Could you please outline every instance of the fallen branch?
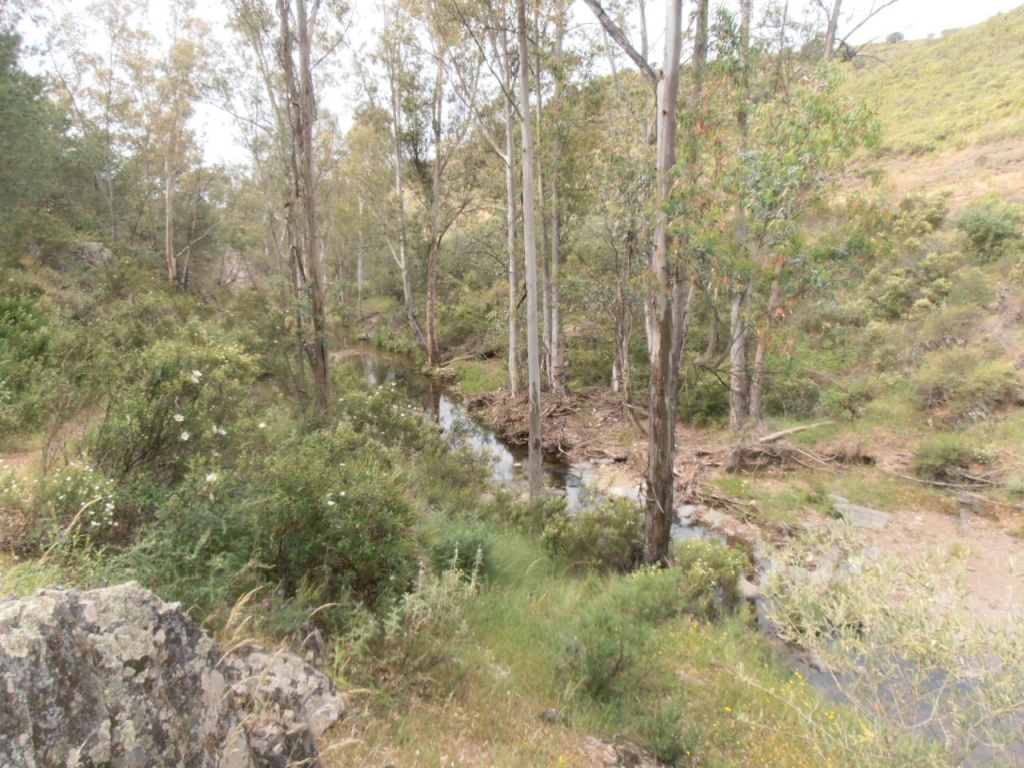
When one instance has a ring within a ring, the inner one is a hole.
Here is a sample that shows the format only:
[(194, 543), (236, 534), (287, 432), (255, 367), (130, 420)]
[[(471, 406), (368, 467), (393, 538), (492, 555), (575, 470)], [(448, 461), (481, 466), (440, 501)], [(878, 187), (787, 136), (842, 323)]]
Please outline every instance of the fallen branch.
[(774, 442), (783, 437), (809, 430), (819, 427), (833, 424), (833, 421), (824, 421), (818, 423), (795, 427), (769, 434), (763, 437), (759, 438), (756, 442), (760, 444), (764, 444)]
[(884, 474), (895, 478), (902, 479), (933, 487), (944, 488), (957, 491), (965, 495), (987, 503), (1005, 508), (1019, 510), (1024, 510), (1024, 505), (1010, 503), (997, 501), (973, 492), (967, 487), (961, 484), (949, 483), (937, 481), (932, 481), (901, 474), (888, 472), (884, 470), (879, 470)]

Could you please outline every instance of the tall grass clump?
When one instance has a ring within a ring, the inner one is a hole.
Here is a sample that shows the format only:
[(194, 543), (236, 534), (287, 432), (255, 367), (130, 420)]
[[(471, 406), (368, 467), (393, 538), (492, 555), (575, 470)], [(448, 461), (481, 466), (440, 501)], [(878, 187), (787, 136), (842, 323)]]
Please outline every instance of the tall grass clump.
[[(1018, 624), (1008, 623), (993, 632), (972, 616), (957, 588), (957, 575), (947, 576), (949, 562), (940, 562), (931, 554), (899, 559), (873, 557), (852, 540), (832, 534), (807, 537), (777, 554), (778, 565), (765, 586), (767, 615), (782, 639), (802, 649), (829, 671), (832, 682), (855, 716), (832, 718), (815, 743), (854, 764), (870, 766), (906, 765), (937, 766), (976, 764), (1004, 764), (1022, 747), (1020, 724), (1024, 710), (1024, 636)], [(805, 709), (803, 695), (780, 696), (780, 707)], [(807, 563), (831, 563), (815, 570)], [(817, 723), (808, 720), (812, 735)]]

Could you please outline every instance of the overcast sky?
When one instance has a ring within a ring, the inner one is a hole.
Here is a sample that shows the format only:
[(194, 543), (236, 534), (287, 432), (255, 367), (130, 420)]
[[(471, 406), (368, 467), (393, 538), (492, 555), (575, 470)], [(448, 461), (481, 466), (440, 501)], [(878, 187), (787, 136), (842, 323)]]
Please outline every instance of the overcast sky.
[[(917, 39), (939, 34), (945, 30), (975, 25), (999, 13), (1017, 8), (1024, 4), (1021, 0), (899, 0), (895, 4), (883, 10), (857, 33), (851, 42), (856, 43), (883, 39), (892, 32), (901, 32), (909, 39)], [(864, 0), (846, 0), (843, 5), (849, 7), (849, 12), (842, 15), (854, 19), (863, 18), (864, 11), (872, 6)]]
[[(850, 42), (857, 45), (867, 42), (884, 40), (891, 33), (900, 31), (908, 40), (940, 35), (945, 30), (975, 25), (995, 15), (1024, 5), (1024, 0), (898, 0), (893, 5), (886, 7), (850, 37)], [(200, 106), (196, 127), (204, 138), (208, 161), (245, 162), (246, 154), (230, 140), (234, 131), (230, 118), (211, 106)], [(355, 26), (349, 36), (356, 41), (369, 41), (377, 21), (376, 0), (351, 0), (355, 13)], [(864, 19), (873, 7), (884, 4), (885, 0), (844, 0), (840, 36), (844, 38), (850, 29)], [(647, 0), (652, 55), (657, 59), (661, 40), (658, 32), (664, 28), (664, 0)], [(222, 4), (214, 0), (199, 3), (199, 12), (219, 27), (223, 26), (225, 15)], [(166, 29), (166, 5), (160, 0), (150, 0), (150, 19), (155, 32)], [(329, 108), (345, 112), (352, 107), (348, 94), (326, 94)], [(597, 23), (583, 3), (577, 0), (574, 14), (577, 23), (596, 27)], [(815, 5), (815, 0), (789, 0), (790, 14), (797, 19)], [(62, 0), (68, 9), (82, 9), (89, 0)], [(754, 0), (755, 13), (766, 0)], [(735, 0), (724, 0), (732, 8), (739, 5)], [(342, 125), (347, 122), (348, 116), (341, 115)], [(822, 0), (828, 6), (834, 0)], [(723, 0), (712, 0), (714, 6)]]

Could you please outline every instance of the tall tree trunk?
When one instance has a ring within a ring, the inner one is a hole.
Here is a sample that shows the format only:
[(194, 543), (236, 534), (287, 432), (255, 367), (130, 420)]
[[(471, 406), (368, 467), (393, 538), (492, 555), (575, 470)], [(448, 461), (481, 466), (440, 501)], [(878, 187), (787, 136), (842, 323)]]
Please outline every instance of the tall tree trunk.
[(523, 161), (523, 208), (525, 261), (527, 293), (528, 398), (530, 411), (528, 452), (529, 494), (531, 503), (538, 502), (542, 490), (541, 463), (542, 445), (539, 328), (538, 317), (538, 279), (534, 201), (534, 151), (530, 104), (530, 91), (525, 0), (517, 0), (517, 30), (520, 76), (519, 90)]
[[(388, 77), (390, 110), (393, 129), (395, 190), (398, 208), (398, 234), (399, 244), (397, 261), (401, 275), (406, 322), (421, 349), (426, 350), (427, 345), (426, 340), (417, 318), (414, 297), (408, 245), (405, 182), (404, 171), (405, 167), (402, 140), (402, 99), (398, 58), (399, 52), (390, 46), (386, 51), (385, 62)], [(385, 10), (385, 22), (389, 18)]]
[[(311, 304), (313, 337), (310, 343), (314, 382), (314, 405), (320, 420), (328, 420), (331, 409), (331, 403), (326, 334), (327, 330), (325, 311), (325, 279), (317, 207), (317, 185), (313, 131), (316, 115), (315, 92), (312, 77), (311, 48), (311, 28), (316, 22), (307, 17), (306, 0), (295, 0), (297, 40), (290, 27), (291, 3), (287, 0), (277, 0), (281, 27), (280, 56), (290, 103), (290, 124), (292, 141), (293, 203), (289, 211), (290, 231), (293, 253), (293, 277), (302, 281)], [(293, 213), (296, 204), (301, 201), (304, 217), (304, 231), (299, 236), (297, 222)], [(299, 57), (298, 74), (295, 70), (293, 46), (297, 43)]]
[(543, 356), (542, 367), (550, 384), (551, 376), (551, 317), (550, 244), (548, 222), (543, 213), (547, 210), (545, 199), (545, 174), (540, 149), (542, 137), (542, 118), (544, 111), (541, 50), (539, 42), (541, 37), (540, 3), (534, 3), (534, 32), (537, 43), (534, 48), (537, 109), (535, 117), (534, 147), (536, 191), (536, 209), (542, 213), (539, 219), (541, 245), (538, 266), (539, 271), (541, 311), (543, 332), (541, 350)]
[[(730, 310), (730, 431), (739, 432), (745, 427), (750, 416), (750, 375), (747, 364), (748, 329), (746, 314), (746, 302), (753, 288), (746, 290), (738, 286), (733, 292)], [(741, 16), (739, 50), (740, 69), (739, 80), (739, 102), (737, 112), (737, 122), (741, 144), (741, 152), (745, 151), (749, 136), (749, 102), (750, 80), (749, 43), (752, 6), (752, 0), (741, 0)], [(748, 242), (748, 229), (743, 201), (739, 200), (737, 206), (736, 237), (741, 249), (749, 250), (751, 246)]]
[(729, 368), (730, 392), (730, 431), (740, 432), (746, 424), (749, 414), (749, 383), (746, 354), (748, 338), (747, 329), (743, 309), (745, 303), (743, 290), (733, 292), (730, 309)]
[(771, 336), (771, 328), (775, 321), (781, 306), (781, 277), (786, 261), (784, 257), (780, 256), (776, 259), (775, 270), (768, 303), (766, 320), (763, 327), (759, 333), (755, 355), (751, 385), (750, 406), (751, 421), (756, 427), (764, 423), (764, 392), (766, 380), (766, 364), (768, 344)]
[(828, 15), (826, 34), (824, 45), (824, 56), (827, 61), (832, 61), (835, 54), (835, 43), (841, 9), (842, 0), (834, 0), (833, 6)]
[(363, 264), (364, 253), (365, 247), (363, 233), (363, 226), (364, 202), (362, 196), (359, 199), (359, 221), (358, 234), (356, 288), (356, 318), (362, 319)]
[(165, 156), (164, 169), (165, 180), (164, 191), (165, 223), (165, 264), (169, 280), (173, 285), (178, 279), (176, 257), (174, 245), (174, 220), (173, 216), (174, 194), (174, 176), (172, 166), (171, 149), (169, 145), (166, 158)]
[[(551, 194), (551, 241), (550, 264), (550, 309), (548, 334), (550, 351), (549, 386), (553, 392), (567, 395), (569, 390), (565, 372), (565, 347), (561, 306), (560, 287), (562, 217), (560, 187), (561, 179), (560, 167), (563, 149), (563, 143), (560, 130), (556, 127), (555, 131), (556, 137), (552, 145)], [(557, 108), (561, 107), (562, 92), (564, 76), (562, 72), (563, 40), (565, 33), (565, 10), (561, 8), (556, 23), (553, 63), (554, 73), (554, 103)]]
[(674, 511), (675, 412), (672, 406), (673, 396), (668, 390), (672, 378), (671, 355), (673, 320), (673, 289), (668, 236), (668, 214), (664, 207), (670, 196), (676, 156), (676, 113), (679, 87), (682, 20), (682, 0), (669, 0), (667, 12), (665, 54), (662, 77), (658, 84), (657, 135), (657, 223), (652, 268), (654, 275), (652, 306), (653, 327), (649, 392), (650, 413), (644, 545), (645, 562), (667, 564)]
[(511, 101), (513, 82), (511, 67), (511, 53), (507, 31), (502, 31), (502, 76), (505, 94), (504, 112), (506, 132), (506, 179), (508, 283), (508, 365), (510, 389), (514, 398), (519, 396), (521, 389), (518, 358), (519, 352), (518, 299), (519, 284), (517, 243), (518, 213), (516, 193), (515, 128), (513, 120), (514, 106)]
[(311, 51), (314, 20), (307, 18), (306, 0), (296, 0), (297, 13), (301, 98), (301, 115), (299, 137), (304, 193), (303, 206), (306, 219), (306, 227), (308, 270), (312, 279), (311, 294), (313, 328), (314, 386), (314, 402), (321, 420), (326, 421), (331, 413), (331, 388), (330, 383), (325, 300), (326, 286), (317, 202), (317, 181), (313, 130), (316, 119), (316, 101), (312, 72)]
[(430, 237), (427, 268), (426, 353), (428, 367), (438, 366), (438, 347), (436, 335), (436, 281), (441, 235), (442, 162), (441, 156), (444, 64), (441, 58), (437, 58), (432, 108), (433, 134), (435, 155), (433, 165), (430, 213)]
[(631, 396), (630, 387), (629, 345), (631, 326), (631, 315), (629, 306), (628, 285), (631, 276), (635, 245), (634, 235), (631, 231), (627, 236), (624, 252), (624, 257), (618, 265), (616, 296), (614, 311), (615, 323), (615, 357), (613, 362), (612, 383), (613, 392), (620, 394), (625, 402)]

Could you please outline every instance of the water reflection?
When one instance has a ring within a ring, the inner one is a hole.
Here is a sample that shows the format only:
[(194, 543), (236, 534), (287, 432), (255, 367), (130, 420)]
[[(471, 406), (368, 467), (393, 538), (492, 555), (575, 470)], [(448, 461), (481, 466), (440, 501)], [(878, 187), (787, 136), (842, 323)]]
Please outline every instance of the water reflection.
[[(419, 404), (428, 416), (456, 446), (467, 448), (490, 463), (494, 481), (507, 486), (525, 486), (527, 481), (526, 470), (527, 450), (525, 446), (513, 446), (502, 441), (493, 431), (474, 420), (462, 404), (444, 390), (440, 383), (417, 372), (408, 359), (400, 355), (387, 353), (370, 346), (360, 346), (342, 353), (342, 357), (361, 371), (364, 379), (373, 387), (392, 383), (404, 390), (411, 400)], [(542, 464), (546, 486), (566, 494), (569, 510), (579, 509), (582, 485), (578, 477), (570, 475), (568, 465), (545, 456)]]

